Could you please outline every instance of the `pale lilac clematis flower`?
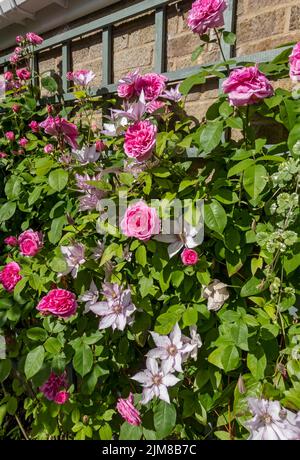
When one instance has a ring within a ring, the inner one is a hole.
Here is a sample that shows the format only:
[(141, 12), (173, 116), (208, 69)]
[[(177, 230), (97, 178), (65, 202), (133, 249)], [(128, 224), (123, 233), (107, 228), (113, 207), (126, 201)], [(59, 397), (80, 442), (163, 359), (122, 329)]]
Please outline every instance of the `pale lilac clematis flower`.
[(107, 297), (107, 301), (98, 302), (90, 307), (90, 310), (97, 315), (102, 317), (99, 324), (99, 330), (111, 327), (113, 330), (117, 329), (123, 331), (128, 323), (129, 326), (133, 321), (132, 315), (136, 309), (135, 305), (132, 302), (130, 289), (124, 289), (117, 284), (105, 283), (103, 289), (103, 294)]
[(184, 336), (182, 336), (182, 341), (184, 344), (188, 344), (192, 345), (193, 348), (189, 352), (185, 352), (183, 355), (182, 360), (184, 362), (191, 357), (192, 359), (197, 360), (198, 353), (198, 349), (201, 348), (202, 344), (201, 336), (197, 332), (197, 327), (193, 325), (194, 326), (190, 326), (189, 331), (190, 329), (190, 337)]
[(121, 117), (117, 117), (111, 109), (111, 117), (107, 117), (111, 123), (105, 123), (103, 124), (104, 130), (101, 131), (101, 133), (107, 136), (112, 137), (118, 136), (123, 134), (127, 125), (128, 125), (128, 120), (125, 116)]
[(87, 174), (83, 175), (75, 174), (76, 183), (80, 192), (85, 194), (78, 199), (80, 203), (79, 208), (80, 211), (92, 210), (96, 209), (98, 204), (101, 199), (106, 193), (98, 189), (94, 186), (87, 183), (88, 182), (99, 181), (101, 176), (99, 174), (95, 176), (91, 177)]
[(157, 348), (151, 350), (146, 354), (150, 358), (157, 358), (161, 359), (164, 363), (164, 368), (167, 373), (173, 369), (179, 372), (182, 372), (182, 362), (183, 354), (190, 352), (194, 349), (194, 345), (188, 343), (184, 344), (182, 340), (182, 336), (181, 331), (177, 322), (169, 336), (163, 336), (158, 334), (154, 332), (150, 332)]
[(164, 234), (164, 222), (162, 228), (162, 233), (154, 237), (155, 240), (166, 243), (170, 243), (168, 247), (168, 253), (170, 258), (176, 255), (179, 251), (185, 247), (189, 249), (192, 249), (200, 245), (203, 241), (203, 231), (202, 227), (198, 229), (194, 227), (184, 220), (183, 225), (177, 221), (173, 221), (172, 224), (173, 230), (172, 234)]
[(165, 90), (165, 92), (159, 97), (173, 101), (177, 103), (178, 102), (182, 99), (182, 94), (179, 90), (180, 84), (179, 84), (174, 88), (170, 88), (169, 90)]
[(70, 273), (74, 279), (77, 277), (79, 267), (86, 262), (84, 257), (85, 249), (83, 245), (79, 243), (75, 243), (74, 245), (70, 246), (61, 246), (61, 251), (65, 259), (67, 266), (66, 271), (58, 274), (59, 277), (64, 276)]
[(278, 401), (271, 401), (263, 399), (248, 398), (248, 405), (254, 417), (245, 424), (251, 433), (248, 440), (300, 440), (300, 426), (298, 422), (299, 414), (296, 414), (282, 407)]
[(96, 144), (90, 146), (87, 145), (78, 150), (72, 150), (72, 153), (73, 157), (83, 165), (96, 162), (99, 158), (101, 153), (96, 150)]
[(77, 299), (81, 302), (85, 302), (85, 307), (84, 314), (89, 312), (90, 311), (90, 307), (94, 305), (98, 301), (99, 297), (99, 292), (93, 280), (92, 281), (89, 290), (85, 292)]
[(97, 245), (93, 250), (91, 257), (94, 260), (98, 260), (102, 257), (104, 250), (104, 244), (99, 239), (97, 242)]
[(146, 368), (145, 370), (134, 375), (132, 379), (142, 384), (143, 388), (143, 393), (142, 397), (141, 404), (146, 404), (156, 396), (160, 399), (170, 404), (170, 400), (168, 392), (168, 388), (177, 384), (180, 380), (167, 370), (166, 369), (166, 361), (162, 361), (161, 367), (159, 367), (157, 360), (152, 358), (148, 357), (146, 361)]
[(137, 121), (141, 120), (143, 116), (147, 111), (147, 105), (145, 99), (144, 91), (142, 91), (139, 98), (138, 102), (129, 103), (125, 101), (124, 106), (124, 110), (112, 110), (113, 115), (114, 114), (115, 119), (122, 118), (126, 118), (128, 123), (128, 120)]

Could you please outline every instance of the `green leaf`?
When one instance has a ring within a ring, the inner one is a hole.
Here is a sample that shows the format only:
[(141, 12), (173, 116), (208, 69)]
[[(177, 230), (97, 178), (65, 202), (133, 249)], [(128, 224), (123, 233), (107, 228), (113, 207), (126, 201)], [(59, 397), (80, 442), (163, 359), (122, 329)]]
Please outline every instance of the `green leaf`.
[(39, 176), (44, 176), (51, 170), (54, 165), (54, 161), (50, 158), (48, 157), (44, 157), (46, 158), (40, 158), (35, 161), (35, 165), (36, 175)]
[(239, 174), (251, 166), (254, 165), (254, 160), (252, 159), (246, 159), (244, 160), (239, 162), (229, 169), (227, 176), (229, 178), (235, 175)]
[(198, 312), (196, 308), (188, 307), (186, 311), (183, 314), (182, 318), (184, 327), (194, 325), (197, 323), (198, 317)]
[(200, 74), (201, 75), (194, 75), (190, 77), (189, 77), (182, 82), (180, 86), (180, 91), (184, 96), (188, 95), (192, 88), (196, 85), (200, 85), (206, 82), (204, 81), (206, 80), (204, 76)]
[(230, 45), (234, 45), (236, 41), (236, 35), (232, 32), (224, 31), (222, 35), (223, 35), (223, 39), (225, 43)]
[(106, 423), (100, 427), (99, 431), (99, 435), (101, 440), (111, 440), (112, 438), (112, 431), (110, 425), (107, 423)]
[(245, 351), (249, 351), (248, 344), (248, 329), (246, 324), (240, 321), (236, 324), (233, 324), (230, 328), (230, 334), (236, 346), (241, 349)]
[(124, 422), (121, 426), (119, 440), (128, 441), (136, 440), (140, 440), (142, 436), (142, 427), (140, 426), (133, 426), (126, 422)]
[(146, 249), (144, 245), (140, 245), (137, 249), (135, 253), (135, 256), (136, 262), (144, 267), (146, 266), (147, 262), (147, 253)]
[(212, 122), (208, 122), (204, 129), (202, 131), (200, 137), (200, 143), (206, 153), (209, 153), (213, 151), (218, 145), (221, 141), (222, 136), (223, 132), (223, 122), (221, 121), (214, 121)]
[(191, 58), (192, 62), (196, 61), (197, 59), (201, 54), (204, 50), (204, 46), (202, 45), (200, 45), (193, 51), (192, 56)]
[(21, 191), (22, 187), (22, 183), (17, 177), (13, 176), (7, 181), (7, 182), (5, 186), (5, 191), (6, 195), (9, 200), (14, 200), (19, 198), (20, 196)]
[(0, 381), (1, 383), (4, 382), (9, 375), (12, 367), (11, 362), (9, 359), (1, 359), (0, 362)]
[(43, 329), (39, 327), (35, 327), (27, 330), (27, 336), (30, 340), (37, 341), (42, 341), (46, 340), (47, 336), (48, 336), (47, 332)]
[(105, 249), (101, 259), (100, 266), (104, 265), (104, 264), (110, 260), (116, 255), (119, 248), (119, 246), (117, 243), (113, 243), (106, 247)]
[(53, 77), (49, 76), (48, 76), (41, 78), (41, 84), (43, 88), (52, 93), (54, 93), (58, 91), (58, 86), (56, 81)]
[(204, 217), (205, 223), (209, 229), (221, 234), (222, 234), (227, 224), (227, 216), (225, 211), (221, 204), (217, 200), (212, 200), (212, 202), (204, 206)]
[(61, 273), (65, 272), (67, 268), (67, 264), (65, 260), (59, 257), (54, 257), (50, 263), (50, 266), (53, 271), (57, 273)]
[(16, 208), (16, 203), (14, 202), (9, 201), (2, 205), (1, 204), (0, 213), (0, 223), (8, 220), (15, 214)]
[(52, 354), (58, 354), (60, 351), (62, 347), (61, 343), (60, 342), (57, 338), (53, 337), (49, 337), (44, 344), (46, 351)]
[(93, 363), (93, 354), (91, 348), (87, 345), (86, 344), (82, 344), (82, 346), (76, 350), (75, 354), (73, 358), (73, 364), (74, 368), (78, 374), (82, 377), (83, 377), (91, 370)]
[(169, 404), (164, 401), (160, 401), (154, 411), (154, 425), (156, 430), (159, 434), (160, 438), (164, 438), (171, 434), (172, 431), (175, 426), (176, 422), (176, 410), (173, 404)]
[(300, 140), (300, 123), (297, 123), (292, 129), (289, 134), (288, 141), (288, 145), (290, 152), (293, 152), (294, 145)]
[(48, 177), (49, 184), (54, 190), (58, 191), (62, 191), (66, 186), (68, 182), (68, 172), (62, 169), (56, 169), (50, 173), (49, 178)]
[(152, 278), (148, 278), (144, 277), (139, 280), (140, 293), (143, 299), (145, 297), (152, 292), (153, 286), (153, 280)]
[(213, 364), (222, 369), (228, 372), (235, 369), (239, 366), (240, 362), (240, 357), (239, 352), (236, 346), (230, 345), (226, 345), (228, 346), (223, 346), (218, 348), (211, 353), (208, 357), (208, 361)]
[(44, 357), (45, 353), (42, 344), (29, 352), (26, 358), (25, 362), (24, 371), (27, 379), (29, 379), (36, 375), (37, 373), (41, 368), (43, 364), (44, 360)]
[(249, 369), (251, 373), (256, 380), (261, 380), (264, 378), (264, 374), (266, 367), (267, 363), (267, 359), (265, 355), (264, 349), (260, 346), (256, 345), (254, 349), (252, 348), (250, 353), (248, 353), (247, 358), (247, 366)]
[(17, 409), (18, 403), (16, 398), (12, 396), (13, 397), (10, 397), (7, 403), (6, 410), (7, 408), (7, 412), (11, 415), (14, 415)]
[(248, 280), (243, 286), (241, 290), (241, 296), (244, 297), (254, 296), (262, 292), (267, 287), (262, 284), (262, 280), (254, 276)]
[(250, 196), (251, 198), (255, 199), (261, 194), (265, 187), (268, 182), (268, 174), (264, 166), (257, 164), (258, 165), (253, 165), (246, 169), (244, 173), (243, 182), (244, 187), (246, 191)]
[(50, 231), (48, 232), (48, 236), (50, 243), (55, 244), (61, 239), (63, 229), (67, 222), (66, 216), (64, 215), (59, 217), (52, 220), (51, 227)]

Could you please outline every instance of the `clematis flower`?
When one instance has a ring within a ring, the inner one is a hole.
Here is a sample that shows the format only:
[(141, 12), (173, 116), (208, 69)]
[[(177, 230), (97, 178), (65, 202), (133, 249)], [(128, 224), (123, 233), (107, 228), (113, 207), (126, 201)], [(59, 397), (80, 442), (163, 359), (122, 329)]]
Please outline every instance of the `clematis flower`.
[(105, 117), (111, 122), (109, 123), (103, 123), (104, 130), (100, 132), (105, 135), (110, 137), (114, 137), (123, 134), (125, 130), (125, 128), (128, 124), (128, 120), (126, 116), (120, 117), (111, 110), (111, 116), (109, 117)]
[[(174, 256), (184, 248), (192, 249), (200, 245), (203, 241), (203, 228), (198, 229), (194, 227), (184, 220), (183, 223), (176, 221), (171, 221), (171, 227), (173, 230), (173, 234), (166, 234), (162, 233), (154, 237), (155, 240), (166, 243), (169, 243), (168, 250), (169, 257), (171, 258)], [(164, 232), (164, 222), (162, 228), (163, 228), (162, 232)]]
[(116, 406), (117, 410), (124, 420), (125, 420), (130, 424), (134, 426), (138, 426), (142, 423), (139, 411), (134, 407), (134, 401), (132, 393), (130, 393), (128, 398), (126, 399), (119, 398)]
[(183, 344), (188, 344), (192, 345), (193, 348), (188, 352), (183, 353), (182, 360), (182, 362), (184, 362), (191, 357), (192, 359), (197, 360), (198, 353), (198, 349), (201, 348), (202, 344), (201, 336), (197, 332), (197, 326), (193, 325), (189, 327), (190, 333), (190, 337), (184, 336), (183, 334), (182, 339)]
[(65, 259), (67, 266), (66, 271), (58, 274), (59, 277), (64, 276), (70, 273), (73, 278), (77, 278), (77, 276), (80, 265), (84, 264), (86, 260), (84, 257), (85, 249), (83, 245), (79, 243), (75, 243), (74, 245), (70, 246), (61, 246), (61, 251)]
[(115, 118), (126, 118), (128, 122), (128, 120), (137, 121), (141, 120), (143, 116), (147, 111), (147, 104), (146, 104), (144, 92), (142, 91), (139, 98), (138, 102), (129, 103), (127, 102), (124, 103), (124, 110), (112, 110), (112, 114), (113, 113)]
[(75, 174), (76, 182), (77, 182), (77, 186), (80, 192), (84, 194), (83, 196), (78, 199), (80, 203), (79, 208), (80, 211), (92, 210), (96, 209), (100, 199), (106, 194), (104, 192), (98, 189), (92, 185), (87, 184), (87, 182), (100, 180), (100, 175), (98, 175), (91, 177), (87, 174), (83, 175)]
[(94, 249), (93, 247), (91, 258), (94, 260), (98, 260), (102, 257), (104, 250), (104, 243), (99, 240), (97, 241), (97, 245)]
[(65, 119), (58, 116), (56, 117), (48, 116), (46, 120), (40, 123), (40, 127), (44, 129), (45, 133), (55, 137), (59, 137), (62, 136), (65, 142), (69, 145), (74, 149), (78, 149), (77, 137), (79, 136), (77, 126), (69, 122)]
[(250, 410), (253, 414), (253, 418), (245, 423), (250, 432), (250, 436), (247, 440), (300, 440), (300, 426), (298, 422), (299, 414), (298, 415), (282, 407), (278, 401), (271, 401), (263, 399), (248, 398), (248, 403)]
[(99, 324), (99, 330), (111, 327), (113, 330), (117, 329), (123, 331), (128, 323), (129, 326), (133, 320), (131, 316), (136, 309), (135, 305), (132, 302), (130, 289), (124, 289), (117, 284), (106, 283), (103, 287), (103, 293), (107, 299), (107, 301), (98, 302), (91, 306), (90, 305), (90, 310), (97, 315), (102, 317)]
[(208, 301), (207, 306), (208, 310), (218, 311), (223, 305), (229, 297), (229, 293), (227, 289), (227, 285), (223, 283), (217, 279), (214, 279), (212, 283), (203, 289), (203, 294), (202, 294), (204, 298), (208, 299)]
[(99, 293), (98, 289), (93, 280), (92, 281), (89, 290), (85, 292), (79, 297), (79, 301), (81, 302), (85, 302), (85, 308), (84, 313), (88, 313), (90, 311), (90, 307), (97, 303), (97, 302), (99, 298)]
[(96, 144), (95, 144), (91, 146), (87, 145), (78, 150), (74, 150), (73, 149), (72, 154), (76, 160), (80, 162), (83, 165), (96, 162), (100, 157), (100, 153), (101, 152), (97, 151)]
[(142, 384), (143, 388), (143, 396), (140, 404), (146, 404), (156, 396), (160, 399), (170, 404), (170, 400), (168, 392), (168, 388), (177, 384), (180, 380), (171, 373), (166, 370), (166, 361), (162, 361), (161, 367), (159, 367), (157, 360), (152, 358), (148, 357), (146, 361), (146, 368), (145, 370), (134, 375), (132, 379)]
[(182, 98), (182, 94), (179, 90), (180, 84), (179, 84), (174, 88), (170, 88), (169, 90), (165, 90), (163, 94), (159, 97), (178, 103)]
[(190, 352), (194, 349), (194, 345), (188, 343), (184, 344), (182, 340), (182, 336), (181, 331), (177, 322), (169, 336), (162, 336), (154, 332), (150, 332), (152, 336), (154, 342), (157, 347), (149, 351), (146, 355), (150, 358), (160, 358), (164, 363), (164, 368), (167, 373), (173, 369), (179, 372), (182, 372), (182, 359), (184, 354)]

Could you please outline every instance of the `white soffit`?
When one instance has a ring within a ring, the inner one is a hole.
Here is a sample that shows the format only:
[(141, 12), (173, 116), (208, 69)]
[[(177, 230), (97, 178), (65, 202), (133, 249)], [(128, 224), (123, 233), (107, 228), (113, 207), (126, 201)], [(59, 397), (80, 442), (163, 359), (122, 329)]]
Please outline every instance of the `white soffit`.
[(35, 32), (40, 34), (49, 31), (87, 15), (116, 3), (121, 0), (0, 0), (0, 51), (15, 45), (15, 36), (21, 35), (29, 31)]

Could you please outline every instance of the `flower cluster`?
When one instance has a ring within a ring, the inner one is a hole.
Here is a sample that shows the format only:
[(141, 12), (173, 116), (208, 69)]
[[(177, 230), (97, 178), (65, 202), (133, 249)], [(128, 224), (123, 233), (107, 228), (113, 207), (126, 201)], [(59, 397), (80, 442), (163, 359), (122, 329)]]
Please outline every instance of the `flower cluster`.
[(44, 395), (48, 400), (53, 401), (57, 404), (62, 405), (66, 403), (69, 399), (69, 392), (67, 391), (68, 385), (66, 372), (60, 375), (56, 374), (52, 371), (48, 379), (39, 389)]
[[(188, 358), (192, 353), (194, 358), (197, 357), (197, 349), (203, 345), (199, 335), (195, 341), (195, 336), (191, 339), (183, 336), (177, 323), (169, 336), (163, 336), (151, 331), (152, 339), (157, 347), (147, 352), (146, 370), (135, 375), (132, 378), (142, 384), (143, 388), (143, 397), (141, 403), (146, 404), (156, 396), (165, 402), (170, 403), (168, 391), (168, 387), (176, 385), (180, 380), (172, 374), (176, 371), (183, 372), (182, 367), (182, 362)], [(159, 366), (157, 359), (161, 360), (161, 365)]]

